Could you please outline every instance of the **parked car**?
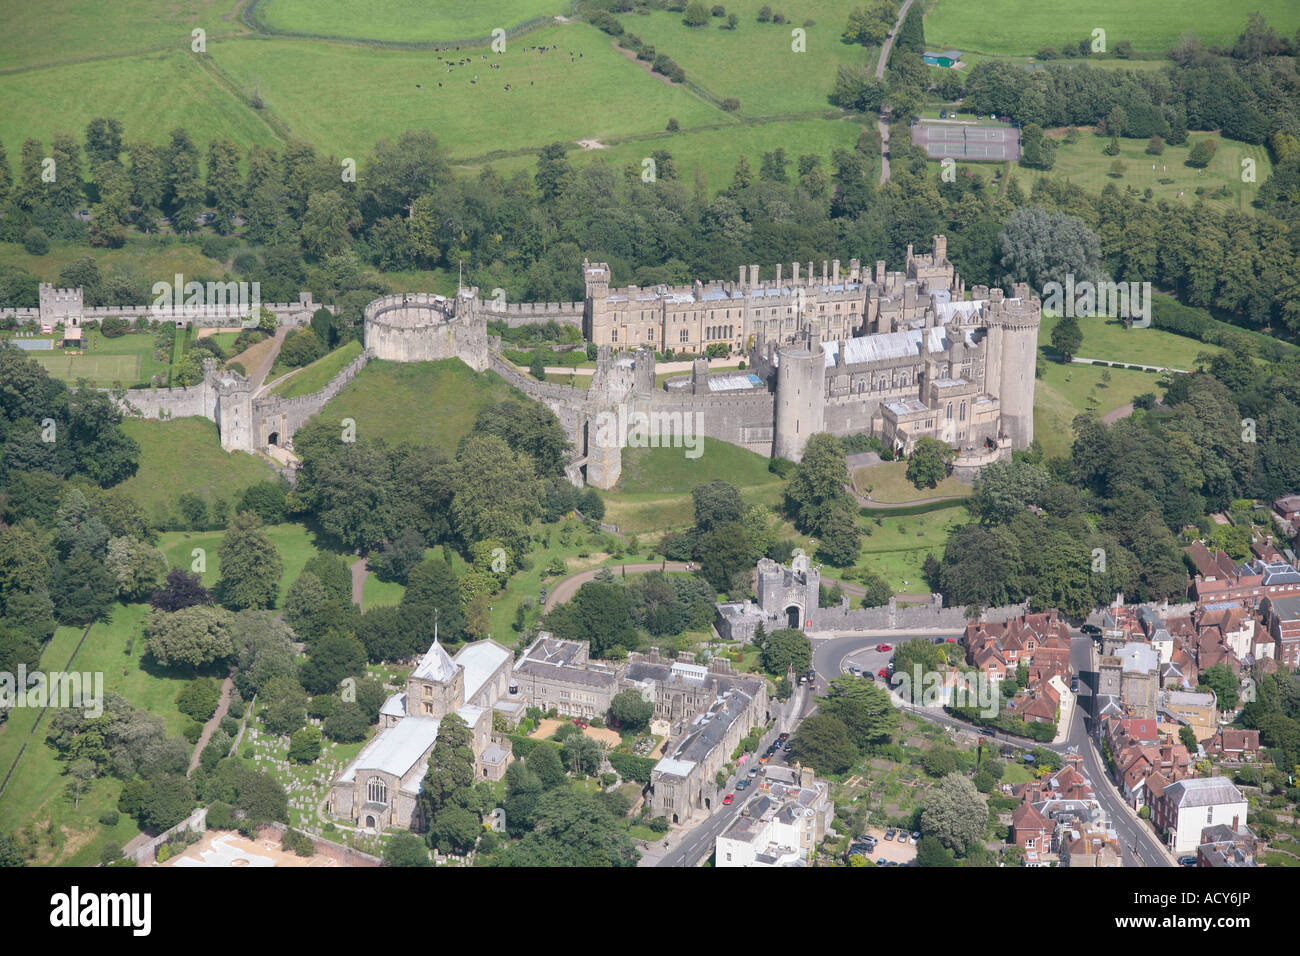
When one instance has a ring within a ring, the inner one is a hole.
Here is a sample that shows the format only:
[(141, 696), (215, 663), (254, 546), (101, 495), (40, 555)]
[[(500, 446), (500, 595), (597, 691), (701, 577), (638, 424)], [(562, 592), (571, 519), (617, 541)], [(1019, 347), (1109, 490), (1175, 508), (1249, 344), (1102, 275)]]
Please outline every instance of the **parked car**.
[(886, 643), (881, 643), (877, 645), (876, 650), (879, 652), (887, 652), (893, 650), (892, 646)]
[(886, 831), (885, 838), (886, 841), (893, 841), (898, 830), (892, 828)]
[(1084, 634), (1093, 636), (1100, 635), (1101, 631), (1099, 627), (1095, 625), (1085, 623), (1080, 627), (1080, 631)]
[(748, 777), (753, 778), (757, 776), (759, 772), (759, 768), (756, 766), (750, 769), (748, 773)]
[(731, 805), (734, 801), (734, 793), (730, 793), (725, 795), (723, 799), (723, 805)]
[(878, 676), (882, 679), (888, 681), (890, 674), (887, 668), (882, 667), (878, 672)]
[(789, 739), (791, 735), (789, 732), (783, 732), (778, 735), (778, 740), (785, 741)]
[(768, 763), (771, 759), (771, 753), (766, 753), (759, 758), (759, 764), (764, 764)]
[(875, 861), (877, 866), (883, 867), (887, 865), (887, 860), (880, 858)]
[(1079, 681), (1077, 676), (1071, 678), (1070, 687), (1071, 692), (1077, 693), (1079, 688)]
[(736, 788), (738, 791), (742, 790), (747, 789), (750, 783), (749, 779), (744, 777), (736, 782)]
[(910, 834), (910, 845), (916, 846), (918, 842), (921, 835), (919, 831), (915, 831)]
[(856, 677), (860, 677), (862, 673), (861, 668), (852, 665), (849, 669), (849, 675)]
[(1192, 867), (1197, 865), (1197, 856), (1180, 856), (1177, 861), (1180, 866)]
[(574, 718), (572, 722), (581, 729), (587, 729), (588, 727), (587, 722), (580, 718)]

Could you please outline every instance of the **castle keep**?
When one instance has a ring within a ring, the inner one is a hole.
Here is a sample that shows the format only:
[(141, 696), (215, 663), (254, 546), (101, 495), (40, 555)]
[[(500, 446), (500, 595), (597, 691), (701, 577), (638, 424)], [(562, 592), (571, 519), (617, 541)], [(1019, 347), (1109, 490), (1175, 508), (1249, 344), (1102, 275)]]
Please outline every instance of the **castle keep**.
[[(574, 448), (569, 479), (608, 489), (618, 481), (629, 422), (657, 444), (700, 449), (703, 436), (798, 462), (812, 433), (871, 434), (899, 454), (910, 453), (919, 437), (929, 436), (958, 449), (953, 473), (968, 479), (984, 465), (1028, 446), (1033, 437), (1033, 404), (1040, 301), (1019, 284), (1008, 297), (998, 288), (966, 288), (946, 254), (946, 238), (938, 234), (928, 255), (908, 249), (903, 271), (889, 272), (881, 260), (868, 272), (855, 258), (844, 271), (839, 260), (814, 264), (777, 265), (772, 279), (760, 280), (757, 264), (739, 269), (737, 280), (674, 286), (612, 288), (607, 264), (583, 262), (585, 296), (583, 302), (511, 304), (479, 298), (478, 289), (461, 289), (455, 297), (426, 294), (390, 295), (374, 301), (364, 311), (364, 354), (317, 394), (290, 399), (253, 394), (240, 375), (213, 370), (193, 389), (135, 389), (124, 397), (128, 412), (149, 416), (201, 414), (219, 423), (223, 448), (254, 451), (291, 445), (292, 435), (373, 358), (402, 362), (458, 358), (477, 371), (491, 370), (556, 413)], [(579, 327), (599, 350), (589, 389), (536, 381), (505, 359), (499, 339), (487, 333), (489, 320), (514, 327), (545, 320)], [(655, 352), (667, 350), (695, 357), (691, 371), (656, 385)], [(42, 313), (77, 312), (94, 321), (69, 290), (43, 290)], [(705, 355), (711, 350), (746, 360), (744, 370), (710, 373)], [(309, 295), (298, 304), (283, 306), (282, 324), (299, 324), (309, 318)]]

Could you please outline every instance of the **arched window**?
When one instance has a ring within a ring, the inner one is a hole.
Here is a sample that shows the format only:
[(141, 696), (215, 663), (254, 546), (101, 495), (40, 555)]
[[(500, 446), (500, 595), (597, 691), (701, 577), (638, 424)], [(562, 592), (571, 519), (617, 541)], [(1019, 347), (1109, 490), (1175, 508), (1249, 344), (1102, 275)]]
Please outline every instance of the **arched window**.
[(951, 420), (953, 416), (953, 407), (951, 402), (949, 402), (946, 407), (946, 419)]
[(964, 401), (960, 403), (959, 416), (959, 420), (963, 422), (966, 420), (966, 402)]
[(368, 802), (387, 805), (387, 786), (386, 782), (383, 778), (373, 777), (367, 781), (367, 798)]

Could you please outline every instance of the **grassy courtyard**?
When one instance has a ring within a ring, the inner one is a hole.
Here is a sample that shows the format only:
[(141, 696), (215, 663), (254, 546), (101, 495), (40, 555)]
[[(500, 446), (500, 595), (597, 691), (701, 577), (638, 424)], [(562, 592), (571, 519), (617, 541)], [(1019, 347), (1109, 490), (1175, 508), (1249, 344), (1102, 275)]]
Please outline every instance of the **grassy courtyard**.
[(948, 476), (934, 488), (918, 488), (906, 478), (907, 462), (884, 462), (880, 464), (856, 469), (852, 475), (854, 486), (860, 494), (870, 495), (872, 501), (887, 503), (903, 503), (924, 499), (955, 496), (962, 497), (972, 494), (972, 486)]

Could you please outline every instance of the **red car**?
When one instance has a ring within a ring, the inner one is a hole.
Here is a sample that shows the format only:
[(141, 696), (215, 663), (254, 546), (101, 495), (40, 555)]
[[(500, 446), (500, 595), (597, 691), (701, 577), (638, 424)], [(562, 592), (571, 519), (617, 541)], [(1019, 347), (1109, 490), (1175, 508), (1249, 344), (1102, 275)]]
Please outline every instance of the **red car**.
[(723, 805), (732, 805), (734, 798), (734, 794), (727, 794), (723, 800)]
[(878, 676), (882, 679), (888, 681), (890, 676), (887, 668), (882, 667), (878, 672)]
[(573, 721), (574, 724), (581, 729), (587, 729), (589, 725), (585, 721), (579, 718), (574, 718)]
[(879, 652), (887, 652), (893, 650), (892, 646), (886, 643), (882, 643), (877, 645), (876, 650)]

